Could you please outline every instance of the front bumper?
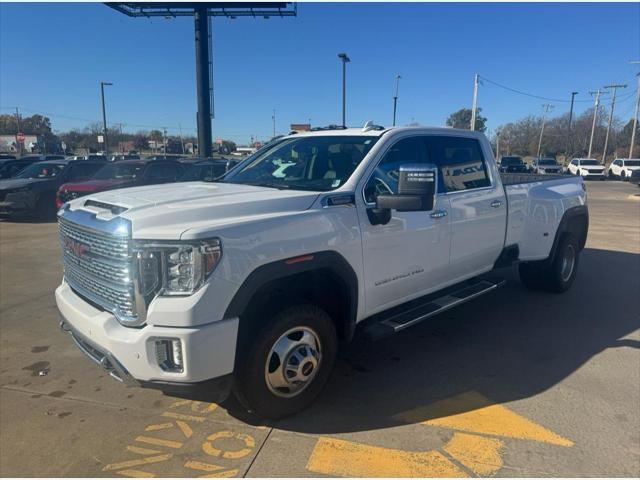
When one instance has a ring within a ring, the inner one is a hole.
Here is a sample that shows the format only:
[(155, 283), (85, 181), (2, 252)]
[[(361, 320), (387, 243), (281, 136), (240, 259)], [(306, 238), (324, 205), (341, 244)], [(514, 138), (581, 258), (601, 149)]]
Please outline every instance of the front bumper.
[(595, 172), (591, 172), (587, 173), (581, 172), (580, 175), (585, 179), (603, 179), (607, 176), (606, 175), (605, 171), (597, 173)]
[[(68, 284), (64, 283), (55, 290), (56, 302), (62, 318), (61, 327), (70, 334), (78, 347), (95, 362), (101, 364), (111, 376), (129, 385), (156, 388), (172, 393), (187, 394), (205, 389), (219, 400), (230, 392), (234, 364), (238, 323), (237, 318), (218, 321), (195, 327), (164, 327), (148, 324), (141, 328), (123, 327), (111, 313), (99, 310), (87, 302), (73, 291)], [(166, 371), (161, 368), (155, 355), (155, 342), (156, 338), (172, 338), (181, 340), (183, 359), (183, 372)]]

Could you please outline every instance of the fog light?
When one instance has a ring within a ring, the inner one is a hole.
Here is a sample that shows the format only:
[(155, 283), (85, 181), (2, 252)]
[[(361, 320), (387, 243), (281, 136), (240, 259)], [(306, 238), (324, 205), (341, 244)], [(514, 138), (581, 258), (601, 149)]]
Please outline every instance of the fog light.
[(174, 372), (183, 372), (183, 361), (181, 340), (173, 338), (155, 339), (155, 350), (157, 363), (163, 371)]

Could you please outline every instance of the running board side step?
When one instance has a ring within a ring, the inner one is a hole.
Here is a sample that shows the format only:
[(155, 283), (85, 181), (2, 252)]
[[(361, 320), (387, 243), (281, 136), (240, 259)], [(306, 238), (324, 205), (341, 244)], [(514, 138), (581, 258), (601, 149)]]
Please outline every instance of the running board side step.
[(413, 305), (409, 308), (400, 312), (396, 311), (392, 314), (386, 315), (365, 328), (363, 333), (369, 340), (378, 340), (391, 335), (407, 328), (454, 307), (488, 293), (504, 285), (505, 279), (483, 279), (470, 284), (466, 284), (439, 297), (435, 297)]

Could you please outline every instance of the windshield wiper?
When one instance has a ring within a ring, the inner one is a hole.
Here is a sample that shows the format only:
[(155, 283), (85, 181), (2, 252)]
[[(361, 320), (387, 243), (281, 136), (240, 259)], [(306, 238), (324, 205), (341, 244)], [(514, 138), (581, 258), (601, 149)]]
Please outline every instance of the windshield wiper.
[(260, 187), (272, 188), (282, 190), (292, 188), (288, 185), (278, 184), (274, 183), (262, 182), (249, 182), (247, 183), (240, 183), (242, 184)]

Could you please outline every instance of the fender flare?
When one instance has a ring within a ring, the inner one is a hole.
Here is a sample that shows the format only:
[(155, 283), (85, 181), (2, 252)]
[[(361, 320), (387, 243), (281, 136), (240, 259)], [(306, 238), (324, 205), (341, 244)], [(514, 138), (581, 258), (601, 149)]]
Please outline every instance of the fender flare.
[(329, 270), (343, 280), (348, 290), (348, 316), (345, 320), (343, 334), (348, 341), (354, 336), (358, 305), (358, 280), (355, 271), (342, 255), (334, 251), (321, 251), (280, 260), (262, 265), (251, 272), (241, 285), (226, 309), (224, 318), (241, 317), (255, 295), (262, 286), (269, 282), (284, 279), (293, 275), (320, 270)]
[[(578, 242), (580, 252), (585, 247), (589, 225), (589, 217), (587, 204), (568, 208), (564, 213), (556, 232), (549, 256), (546, 261), (552, 261), (555, 256), (560, 240), (563, 234), (568, 233), (574, 234)], [(584, 229), (576, 230), (574, 221), (576, 219), (584, 219)]]

